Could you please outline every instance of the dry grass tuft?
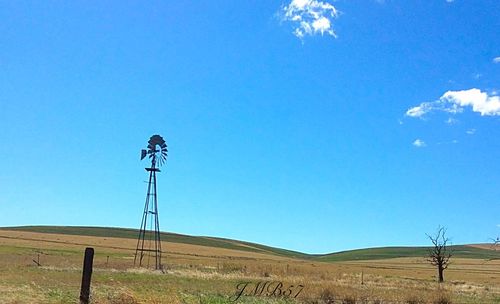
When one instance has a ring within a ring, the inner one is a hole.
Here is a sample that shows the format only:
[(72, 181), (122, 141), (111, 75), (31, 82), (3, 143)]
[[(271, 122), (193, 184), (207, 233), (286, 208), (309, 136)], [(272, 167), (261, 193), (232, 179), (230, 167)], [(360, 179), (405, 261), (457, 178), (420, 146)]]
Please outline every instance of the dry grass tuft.
[(97, 292), (92, 291), (91, 298), (91, 303), (96, 304), (138, 304), (139, 302), (135, 297), (132, 292), (124, 288), (120, 288), (115, 290), (105, 290)]
[(320, 300), (325, 304), (334, 304), (336, 298), (333, 292), (329, 289), (325, 289), (321, 292), (320, 296)]
[(412, 295), (408, 297), (405, 302), (407, 304), (424, 304), (425, 302), (426, 301), (416, 295)]
[(356, 304), (356, 297), (351, 295), (347, 296), (346, 296), (343, 298), (341, 303), (344, 304)]
[(435, 304), (452, 304), (452, 301), (449, 295), (445, 294), (439, 294), (433, 299), (432, 303)]

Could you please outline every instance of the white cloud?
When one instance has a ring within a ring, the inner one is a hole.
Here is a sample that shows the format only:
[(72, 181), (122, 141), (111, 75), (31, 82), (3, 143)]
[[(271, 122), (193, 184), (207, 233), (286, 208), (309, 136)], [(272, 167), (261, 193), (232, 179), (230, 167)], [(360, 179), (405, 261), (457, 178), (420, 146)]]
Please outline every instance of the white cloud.
[(423, 140), (419, 139), (416, 139), (412, 144), (416, 147), (421, 148), (426, 146), (426, 144)]
[(476, 129), (470, 129), (465, 132), (469, 135), (473, 135), (476, 131)]
[(493, 95), (489, 96), (486, 92), (482, 92), (478, 89), (469, 89), (471, 90), (455, 91), (449, 91), (444, 94), (441, 98), (441, 100), (445, 100), (448, 104), (457, 105), (461, 107), (465, 107), (470, 106), (474, 112), (477, 112), (481, 114), (481, 116), (488, 115), (500, 115), (500, 97)]
[(493, 62), (496, 63), (500, 63), (500, 56), (493, 58)]
[(474, 88), (473, 89), (458, 91), (449, 91), (444, 94), (437, 100), (433, 102), (423, 102), (418, 106), (411, 108), (406, 112), (406, 116), (421, 118), (426, 114), (435, 111), (441, 111), (454, 114), (463, 112), (465, 108), (470, 107), (473, 112), (481, 113), (481, 116), (487, 116), (500, 115), (500, 96), (493, 94), (489, 94), (478, 89)]
[(302, 38), (307, 35), (312, 36), (318, 34), (324, 35), (325, 34), (335, 37), (337, 36), (332, 28), (332, 20), (338, 16), (338, 11), (331, 3), (315, 0), (292, 0), (289, 5), (284, 6), (281, 10), (280, 13), (282, 21), (288, 21), (293, 23), (294, 29), (293, 34), (299, 38)]

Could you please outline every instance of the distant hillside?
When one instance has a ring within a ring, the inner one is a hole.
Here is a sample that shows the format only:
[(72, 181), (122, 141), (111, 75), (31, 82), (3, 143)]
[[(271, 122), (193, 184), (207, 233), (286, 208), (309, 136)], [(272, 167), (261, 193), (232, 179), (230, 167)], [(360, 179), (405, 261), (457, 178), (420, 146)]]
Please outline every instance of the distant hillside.
[[(162, 232), (160, 237), (163, 241), (229, 249), (271, 254), (286, 257), (313, 260), (324, 262), (332, 262), (397, 258), (408, 257), (425, 257), (429, 247), (387, 247), (352, 250), (320, 255), (314, 255), (247, 242), (222, 238), (199, 236), (192, 236), (172, 233)], [(103, 237), (131, 238), (134, 239), (138, 237), (138, 230), (134, 229), (119, 228), (97, 227), (59, 226), (22, 226), (20, 227), (2, 227), (1, 230), (9, 230), (59, 234), (77, 235)], [(453, 248), (455, 257), (464, 258), (489, 259), (500, 259), (500, 251), (491, 250), (468, 245), (456, 245), (451, 247)]]
[[(288, 250), (247, 242), (221, 238), (200, 236), (192, 236), (165, 232), (161, 232), (161, 240), (163, 241), (221, 248), (271, 254), (277, 255), (285, 257), (308, 259), (309, 255), (294, 251)], [(0, 227), (1, 230), (25, 231), (30, 232), (73, 235), (104, 237), (128, 238), (137, 239), (139, 230), (135, 229), (103, 227), (62, 226), (21, 226), (19, 227)]]
[[(316, 256), (316, 260), (327, 262), (343, 261), (362, 260), (372, 260), (407, 257), (426, 257), (430, 247), (382, 247), (380, 248), (372, 248), (346, 251), (323, 255)], [(453, 251), (453, 256), (459, 258), (491, 259), (500, 259), (500, 251), (489, 250), (487, 249), (478, 248), (468, 245), (456, 245), (450, 247)]]

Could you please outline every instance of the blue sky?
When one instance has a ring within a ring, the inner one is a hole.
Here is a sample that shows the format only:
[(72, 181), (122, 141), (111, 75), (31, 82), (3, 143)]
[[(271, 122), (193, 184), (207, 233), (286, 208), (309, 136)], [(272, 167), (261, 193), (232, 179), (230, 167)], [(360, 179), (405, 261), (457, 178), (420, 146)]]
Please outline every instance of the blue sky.
[(147, 162), (138, 159), (151, 134), (161, 134), (167, 141), (170, 156), (158, 178), (160, 229), (185, 234), (227, 237), (312, 253), (321, 253), (362, 247), (429, 244), (425, 234), (434, 232), (438, 225), (446, 226), (453, 243), (486, 242), (500, 233), (500, 100), (500, 22), (498, 1), (311, 1), (194, 1), (85, 1), (2, 1), (0, 10), (0, 226), (27, 225), (70, 225), (139, 227), (146, 192)]

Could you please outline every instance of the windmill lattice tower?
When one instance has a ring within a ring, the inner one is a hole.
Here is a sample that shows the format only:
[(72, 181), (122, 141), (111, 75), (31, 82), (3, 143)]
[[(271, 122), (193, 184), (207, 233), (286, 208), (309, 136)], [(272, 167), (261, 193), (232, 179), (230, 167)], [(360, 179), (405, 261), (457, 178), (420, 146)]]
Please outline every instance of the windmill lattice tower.
[(143, 149), (141, 152), (141, 160), (147, 157), (151, 160), (151, 168), (144, 168), (149, 174), (149, 179), (145, 204), (137, 244), (134, 261), (134, 265), (150, 267), (153, 261), (155, 270), (162, 269), (160, 228), (159, 226), (156, 173), (160, 171), (159, 167), (166, 162), (168, 149), (164, 139), (159, 135), (153, 135), (148, 142), (147, 150)]

